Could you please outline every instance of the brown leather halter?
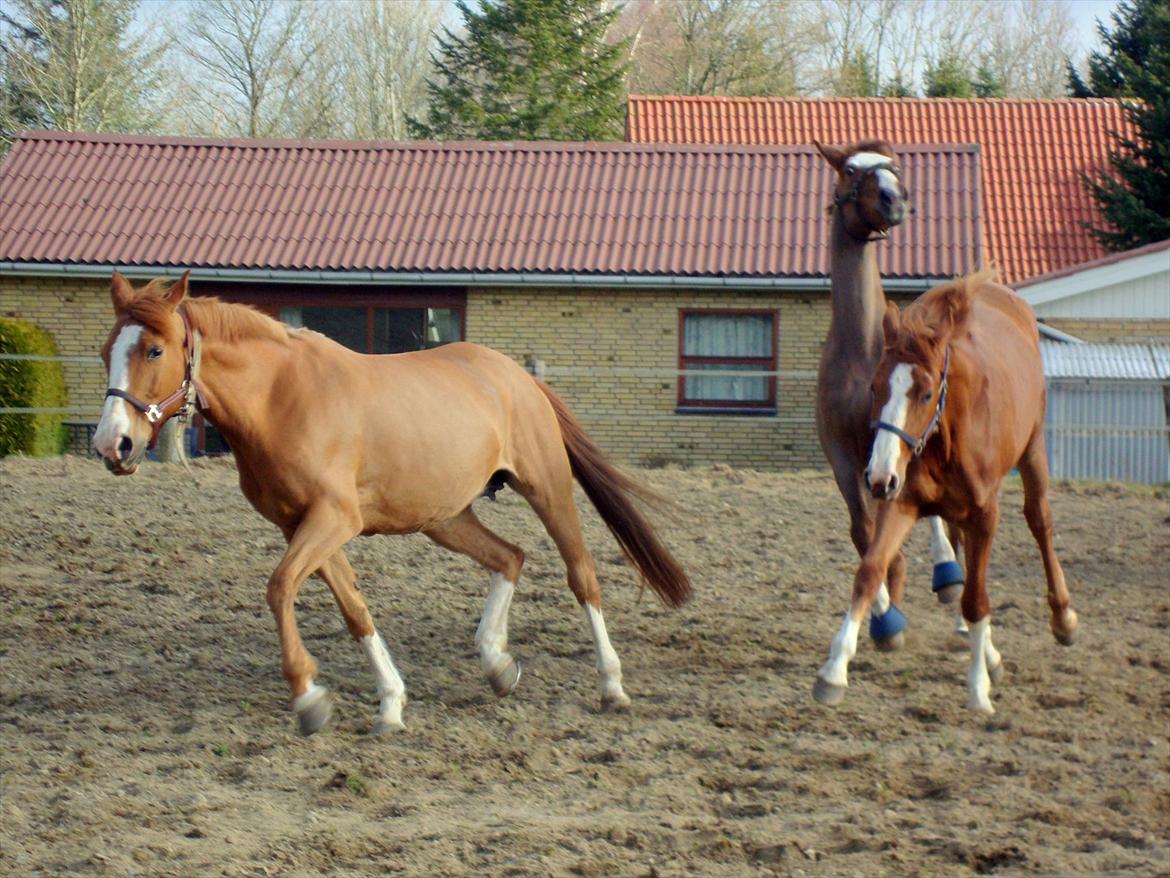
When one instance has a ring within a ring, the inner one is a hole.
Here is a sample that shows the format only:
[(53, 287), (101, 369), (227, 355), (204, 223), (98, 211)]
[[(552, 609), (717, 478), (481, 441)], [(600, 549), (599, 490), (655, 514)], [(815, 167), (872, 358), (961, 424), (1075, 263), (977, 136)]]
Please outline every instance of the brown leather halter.
[(115, 388), (107, 388), (106, 397), (121, 398), (143, 414), (153, 430), (148, 448), (153, 450), (157, 444), (159, 434), (166, 421), (177, 415), (183, 423), (189, 418), (192, 410), (205, 411), (206, 400), (197, 378), (199, 352), (197, 340), (191, 327), (185, 309), (180, 309), (179, 313), (183, 320), (185, 332), (185, 377), (179, 388), (158, 403), (146, 403), (125, 391)]

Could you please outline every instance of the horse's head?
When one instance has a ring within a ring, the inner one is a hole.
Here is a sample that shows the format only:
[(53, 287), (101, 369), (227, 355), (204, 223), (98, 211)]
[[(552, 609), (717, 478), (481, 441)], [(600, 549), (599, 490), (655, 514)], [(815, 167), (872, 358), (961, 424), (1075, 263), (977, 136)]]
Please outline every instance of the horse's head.
[(814, 141), (818, 150), (839, 175), (834, 190), (834, 206), (840, 213), (847, 231), (854, 239), (863, 240), (885, 237), (890, 229), (903, 221), (907, 211), (908, 193), (900, 178), (900, 171), (892, 149), (886, 141), (874, 140), (843, 147), (823, 145)]
[(153, 444), (163, 423), (183, 407), (190, 380), (190, 343), (184, 318), (176, 311), (188, 291), (188, 273), (168, 289), (164, 279), (156, 279), (136, 291), (122, 274), (114, 272), (112, 282), (112, 298), (116, 320), (101, 352), (108, 374), (108, 389), (102, 417), (95, 432), (94, 445), (109, 469), (117, 475), (132, 475), (148, 448)]
[(879, 500), (894, 500), (906, 484), (906, 471), (910, 461), (922, 454), (928, 440), (938, 431), (945, 410), (950, 376), (950, 344), (955, 326), (965, 318), (970, 304), (965, 285), (953, 284), (933, 298), (929, 312), (924, 318), (920, 312), (903, 320), (896, 303), (890, 302), (883, 320), (884, 350), (872, 382), (871, 425), (875, 430), (871, 454), (864, 476), (869, 490)]

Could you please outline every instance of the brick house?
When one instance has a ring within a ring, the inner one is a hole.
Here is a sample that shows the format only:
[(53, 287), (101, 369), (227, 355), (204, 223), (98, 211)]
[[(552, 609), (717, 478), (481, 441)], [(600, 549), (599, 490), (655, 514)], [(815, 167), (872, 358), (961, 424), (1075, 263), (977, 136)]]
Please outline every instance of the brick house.
[[(815, 368), (829, 319), (826, 214), (833, 174), (810, 147), (535, 143), (373, 143), (224, 140), (30, 132), (19, 139), (0, 168), (0, 313), (34, 321), (52, 332), (64, 356), (93, 357), (110, 327), (109, 275), (116, 268), (137, 280), (191, 269), (194, 293), (248, 302), (289, 323), (315, 328), (358, 350), (385, 354), (465, 338), (503, 351), (522, 363), (538, 365), (615, 459), (633, 463), (730, 464), (771, 469), (823, 466), (812, 418)], [(879, 247), (887, 293), (904, 298), (981, 264), (980, 151), (972, 146), (908, 147), (899, 157), (918, 210)], [(92, 419), (99, 413), (106, 377), (91, 361), (65, 364), (73, 405)]]

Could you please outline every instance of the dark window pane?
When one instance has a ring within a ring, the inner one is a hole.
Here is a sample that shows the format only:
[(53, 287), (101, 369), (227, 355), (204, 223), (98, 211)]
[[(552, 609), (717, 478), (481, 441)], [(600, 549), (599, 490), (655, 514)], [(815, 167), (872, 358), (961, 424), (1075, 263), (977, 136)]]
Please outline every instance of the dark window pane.
[(301, 326), (319, 332), (353, 350), (363, 353), (369, 353), (368, 322), (368, 308), (320, 307), (287, 307), (281, 309), (281, 320), (292, 326)]
[(423, 346), (424, 329), (423, 324), (425, 313), (423, 309), (374, 309), (374, 326), (373, 353), (384, 354), (420, 350)]
[(433, 347), (447, 343), (461, 340), (460, 311), (453, 309), (426, 309), (426, 330), (425, 347)]

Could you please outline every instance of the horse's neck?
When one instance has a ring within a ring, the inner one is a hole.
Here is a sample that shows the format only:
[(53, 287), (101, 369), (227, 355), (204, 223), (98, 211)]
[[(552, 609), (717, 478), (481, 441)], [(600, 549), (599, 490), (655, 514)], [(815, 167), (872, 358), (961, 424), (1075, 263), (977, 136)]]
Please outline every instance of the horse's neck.
[(271, 340), (257, 339), (228, 343), (210, 339), (203, 339), (199, 380), (206, 402), (206, 415), (232, 446), (245, 437), (255, 441), (258, 427), (265, 421), (264, 408), (272, 397), (272, 389), (286, 365), (286, 358)]
[(830, 266), (832, 313), (828, 340), (828, 344), (843, 356), (875, 361), (880, 353), (882, 340), (882, 321), (886, 305), (876, 258), (876, 245), (871, 242), (856, 240), (847, 232), (839, 213), (834, 212), (831, 239)]

